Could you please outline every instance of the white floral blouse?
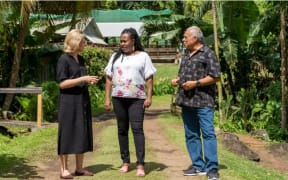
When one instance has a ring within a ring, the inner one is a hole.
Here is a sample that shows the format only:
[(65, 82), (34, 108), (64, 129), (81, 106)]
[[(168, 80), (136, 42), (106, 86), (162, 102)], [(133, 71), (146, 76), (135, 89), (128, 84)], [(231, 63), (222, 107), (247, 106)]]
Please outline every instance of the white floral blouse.
[(155, 73), (157, 69), (153, 66), (150, 56), (145, 52), (141, 52), (134, 55), (127, 56), (122, 54), (113, 64), (113, 73), (112, 70), (112, 62), (114, 57), (116, 53), (113, 54), (104, 70), (107, 76), (112, 77), (112, 97), (120, 97), (133, 98), (144, 99), (146, 98), (145, 85), (145, 80)]

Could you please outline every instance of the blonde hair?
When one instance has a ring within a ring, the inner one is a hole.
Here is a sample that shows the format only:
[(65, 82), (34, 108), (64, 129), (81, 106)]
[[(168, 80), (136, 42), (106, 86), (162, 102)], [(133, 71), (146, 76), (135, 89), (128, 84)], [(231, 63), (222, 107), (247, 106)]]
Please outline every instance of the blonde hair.
[(69, 53), (74, 53), (79, 47), (80, 42), (84, 39), (85, 35), (78, 29), (74, 29), (67, 33), (67, 34), (64, 41), (64, 52)]

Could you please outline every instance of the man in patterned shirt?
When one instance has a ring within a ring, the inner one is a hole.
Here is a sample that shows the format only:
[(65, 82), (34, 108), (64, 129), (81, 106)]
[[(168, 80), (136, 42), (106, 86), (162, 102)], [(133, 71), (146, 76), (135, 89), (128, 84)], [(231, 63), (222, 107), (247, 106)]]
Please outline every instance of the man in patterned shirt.
[(193, 164), (191, 167), (184, 171), (184, 176), (203, 175), (207, 174), (209, 180), (215, 180), (219, 179), (218, 166), (217, 143), (214, 127), (214, 109), (216, 90), (215, 83), (220, 80), (220, 65), (213, 51), (203, 43), (203, 34), (200, 28), (196, 26), (188, 27), (184, 34), (183, 42), (186, 48), (186, 51), (181, 61), (180, 67), (177, 78), (171, 80), (171, 84), (179, 87), (176, 100), (176, 104), (182, 107), (182, 117), (184, 124), (186, 144), (189, 154)]

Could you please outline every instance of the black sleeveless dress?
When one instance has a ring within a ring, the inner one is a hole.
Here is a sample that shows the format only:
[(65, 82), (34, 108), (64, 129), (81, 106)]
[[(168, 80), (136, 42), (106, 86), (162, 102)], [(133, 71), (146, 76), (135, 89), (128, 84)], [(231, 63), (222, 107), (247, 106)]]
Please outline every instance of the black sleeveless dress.
[[(63, 154), (78, 154), (84, 153), (89, 151), (93, 151), (93, 139), (92, 124), (91, 109), (89, 93), (87, 84), (83, 84), (70, 88), (64, 89), (60, 89), (59, 97), (58, 102), (58, 120), (59, 124), (58, 131), (58, 155)], [(87, 75), (87, 72), (85, 67), (84, 60), (81, 56), (78, 55), (79, 65), (71, 55), (65, 53), (61, 55), (58, 61), (57, 68), (57, 79), (58, 83), (59, 83), (67, 79), (72, 79)]]

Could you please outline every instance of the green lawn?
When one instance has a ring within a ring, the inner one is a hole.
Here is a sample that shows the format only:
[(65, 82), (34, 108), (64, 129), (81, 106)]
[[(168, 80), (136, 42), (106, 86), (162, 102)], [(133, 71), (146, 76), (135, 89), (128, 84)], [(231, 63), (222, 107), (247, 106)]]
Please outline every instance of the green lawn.
[(178, 72), (179, 65), (171, 64), (165, 64), (157, 65), (156, 63), (155, 67), (157, 70), (157, 71), (154, 78), (155, 78), (155, 81), (157, 81), (162, 78), (164, 78), (171, 79), (176, 77)]
[(10, 139), (0, 134), (0, 179), (5, 178), (27, 179), (27, 177), (33, 176), (37, 175), (36, 168), (27, 164), (31, 161), (39, 161), (46, 162), (47, 160), (56, 159), (56, 154), (57, 130), (54, 126), (54, 128), (49, 128), (41, 129), (31, 133), (30, 135), (19, 136), (12, 139)]
[[(21, 136), (11, 140), (1, 135), (0, 136), (0, 178), (11, 177), (16, 177), (20, 179), (27, 176), (36, 174), (34, 167), (27, 166), (27, 162), (32, 161), (41, 161), (45, 162), (52, 159), (57, 159), (56, 150), (56, 146), (57, 128), (47, 128), (36, 131), (27, 136)], [(135, 179), (135, 164), (131, 166), (132, 170), (126, 175), (119, 174), (118, 170), (120, 163), (118, 144), (115, 122), (107, 126), (101, 127), (101, 132), (94, 138), (97, 138), (97, 148), (95, 148), (95, 159), (91, 160), (97, 165), (92, 166), (96, 173), (95, 178), (104, 178), (131, 179)], [(244, 159), (226, 150), (218, 142), (221, 179), (233, 180), (262, 179), (270, 180), (275, 179), (280, 180), (288, 179), (287, 174), (282, 174), (273, 170), (262, 167), (257, 163)], [(178, 145), (183, 151), (183, 153), (187, 153), (184, 141), (184, 135), (181, 118), (172, 115), (170, 113), (162, 114), (159, 120), (160, 124), (169, 138), (171, 143)], [(162, 166), (153, 162), (154, 154), (149, 148), (149, 142), (147, 142), (147, 171), (149, 172), (145, 179), (162, 180), (166, 179), (166, 174), (156, 169)], [(159, 97), (155, 96), (153, 100), (155, 104), (167, 103), (171, 96), (163, 96)], [(132, 162), (135, 162), (135, 154), (134, 147), (131, 146), (131, 153)], [(130, 133), (130, 141), (132, 145), (133, 140)]]
[[(93, 172), (98, 172), (94, 176), (95, 179), (106, 179), (131, 180), (135, 180), (136, 168), (136, 164), (132, 163), (130, 166), (130, 171), (124, 174), (117, 172), (122, 162), (119, 156), (119, 148), (117, 136), (117, 128), (114, 122), (101, 131), (101, 135), (97, 136), (97, 140), (96, 140), (99, 145), (95, 151), (96, 156), (95, 157), (95, 162), (100, 166), (94, 166), (94, 170), (92, 167)], [(146, 145), (146, 155), (145, 160), (146, 162), (145, 167), (146, 175), (145, 179), (158, 180), (163, 180), (167, 179), (166, 175), (162, 171), (158, 171), (164, 167), (164, 165), (153, 162), (153, 158), (155, 157), (154, 153), (150, 150), (149, 145), (149, 141)], [(129, 138), (129, 143), (131, 158), (131, 163), (136, 161), (135, 149), (133, 141), (133, 137), (130, 129)]]
[[(36, 169), (26, 164), (30, 161), (39, 161), (44, 162), (57, 159), (57, 127), (45, 128), (33, 132), (27, 136), (20, 136), (13, 139), (0, 135), (0, 179), (13, 178), (24, 179), (32, 175), (37, 175)], [(117, 138), (115, 121), (107, 126), (101, 126), (101, 131), (95, 136), (97, 144), (95, 150), (95, 158), (88, 160), (93, 164), (90, 168), (97, 172), (94, 177), (98, 179), (135, 179), (135, 164), (131, 164), (132, 171), (124, 175), (118, 172), (119, 165), (121, 164), (119, 156), (119, 150)], [(221, 180), (232, 180), (263, 179), (267, 180), (274, 179), (280, 180), (288, 179), (288, 175), (277, 172), (273, 170), (262, 167), (257, 163), (242, 158), (224, 149), (222, 145), (218, 143)], [(160, 116), (159, 123), (169, 138), (170, 142), (175, 144), (181, 148), (183, 153), (187, 153), (184, 140), (184, 134), (181, 117), (173, 116), (169, 113), (165, 113)], [(149, 148), (149, 142), (147, 142), (147, 158), (146, 171), (149, 172), (144, 179), (163, 180), (167, 178), (163, 171), (159, 170), (163, 164), (158, 164), (153, 162), (154, 154)], [(178, 65), (156, 65), (158, 71), (155, 76), (155, 80), (165, 77), (171, 79), (177, 75)], [(171, 95), (153, 96), (153, 106), (160, 107), (171, 103)], [(131, 157), (135, 158), (135, 153), (132, 139), (130, 133)], [(135, 159), (131, 160), (135, 163)]]
[[(248, 160), (240, 157), (224, 149), (224, 147), (218, 142), (219, 162), (220, 172), (222, 180), (232, 180), (230, 179), (236, 180), (259, 179), (264, 180), (262, 179), (269, 180), (284, 180), (288, 179), (288, 174), (284, 174), (277, 172), (277, 171), (262, 167), (259, 163)], [(182, 119), (178, 116), (172, 116), (169, 112), (160, 116), (161, 125), (170, 139), (171, 143), (176, 144), (183, 149), (183, 153), (187, 153), (184, 137), (184, 132), (183, 128), (178, 127), (182, 127)], [(162, 96), (158, 97), (157, 96), (153, 97), (153, 102), (161, 101), (161, 102), (169, 100), (170, 96)]]

